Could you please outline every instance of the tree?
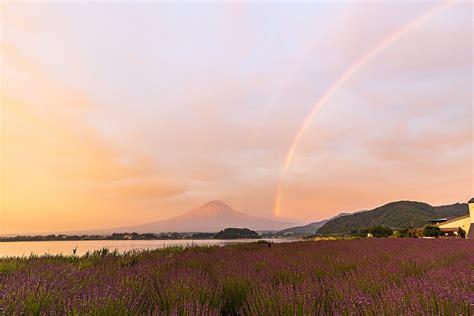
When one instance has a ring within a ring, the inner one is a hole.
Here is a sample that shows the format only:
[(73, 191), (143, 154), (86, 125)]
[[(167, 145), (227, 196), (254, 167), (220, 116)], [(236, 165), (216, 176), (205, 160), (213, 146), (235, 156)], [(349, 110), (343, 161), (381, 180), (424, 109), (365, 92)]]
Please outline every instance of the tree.
[(240, 238), (249, 239), (258, 239), (262, 237), (258, 235), (258, 233), (252, 230), (245, 228), (227, 228), (223, 230), (222, 230), (214, 235), (213, 239), (242, 239)]
[(362, 229), (361, 229), (357, 231), (351, 231), (351, 235), (353, 236), (360, 237), (364, 238), (368, 236), (369, 230), (370, 229), (364, 228)]
[(399, 231), (401, 239), (402, 238), (416, 238), (417, 236), (416, 232), (411, 228), (409, 227), (405, 227)]
[(391, 236), (393, 234), (393, 230), (391, 228), (384, 226), (377, 226), (370, 228), (368, 232), (372, 234), (373, 236), (378, 238), (387, 237)]
[(438, 226), (432, 225), (426, 225), (423, 230), (423, 235), (426, 237), (437, 237), (442, 235), (442, 231), (441, 230)]

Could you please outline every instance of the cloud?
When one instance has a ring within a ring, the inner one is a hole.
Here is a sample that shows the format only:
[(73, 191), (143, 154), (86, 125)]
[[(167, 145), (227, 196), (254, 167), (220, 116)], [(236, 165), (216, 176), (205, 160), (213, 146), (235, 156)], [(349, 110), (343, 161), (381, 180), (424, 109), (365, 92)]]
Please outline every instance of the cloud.
[(186, 190), (182, 184), (174, 183), (171, 181), (161, 181), (157, 179), (147, 179), (149, 180), (140, 179), (133, 181), (121, 181), (114, 183), (106, 184), (102, 186), (96, 187), (101, 196), (117, 199), (143, 199), (153, 200), (172, 197), (186, 192)]
[[(42, 231), (72, 225), (79, 229), (92, 219), (96, 221), (95, 227), (109, 226), (112, 213), (121, 214), (120, 219), (133, 218), (133, 204), (140, 204), (140, 200), (157, 200), (183, 193), (187, 189), (177, 180), (168, 180), (167, 176), (163, 176), (155, 160), (139, 152), (134, 152), (103, 137), (88, 123), (88, 118), (98, 106), (88, 97), (64, 86), (30, 59), (24, 56), (10, 46), (2, 45), (2, 55), (7, 63), (4, 72), (5, 78), (11, 78), (4, 87), (1, 97), (3, 150), (1, 155), (2, 177), (2, 193), (1, 200), (3, 223), (2, 232), (24, 231)], [(77, 211), (84, 216), (78, 222), (76, 217)], [(24, 89), (29, 90), (27, 95), (23, 94)], [(29, 222), (28, 218), (39, 220)], [(99, 207), (101, 211), (95, 217)], [(44, 218), (48, 219), (46, 224)]]
[[(280, 170), (293, 137), (314, 103), (344, 70), (381, 40), (436, 4), (430, 3), (365, 3), (348, 4), (204, 5), (195, 13), (195, 5), (143, 4), (117, 4), (97, 7), (93, 4), (11, 4), (1, 25), (6, 26), (2, 46), (4, 73), (2, 104), (6, 150), (3, 156), (5, 197), (2, 226), (13, 231), (108, 227), (157, 220), (179, 214), (210, 200), (222, 199), (239, 209), (255, 215), (270, 216)], [(390, 200), (407, 198), (439, 203), (464, 200), (472, 184), (472, 78), (470, 4), (460, 3), (402, 38), (361, 69), (334, 94), (309, 128), (299, 147), (284, 183), (282, 215), (298, 220), (321, 219), (341, 211), (372, 207)], [(132, 28), (122, 23), (125, 17), (134, 23)]]

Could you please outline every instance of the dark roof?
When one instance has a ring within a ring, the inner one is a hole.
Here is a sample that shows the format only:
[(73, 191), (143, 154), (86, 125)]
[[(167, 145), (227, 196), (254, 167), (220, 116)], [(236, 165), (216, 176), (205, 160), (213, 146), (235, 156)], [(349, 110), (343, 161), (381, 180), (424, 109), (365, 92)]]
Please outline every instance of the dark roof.
[(474, 197), (470, 199), (468, 203), (474, 203)]
[(438, 222), (444, 222), (448, 220), (447, 218), (439, 218), (437, 219), (429, 219), (428, 222), (433, 222), (431, 223)]

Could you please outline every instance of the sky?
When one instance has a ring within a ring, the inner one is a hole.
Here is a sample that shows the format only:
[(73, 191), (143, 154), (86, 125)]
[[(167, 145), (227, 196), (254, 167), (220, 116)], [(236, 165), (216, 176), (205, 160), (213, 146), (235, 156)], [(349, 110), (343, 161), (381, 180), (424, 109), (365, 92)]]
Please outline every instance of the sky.
[[(222, 2), (218, 3), (176, 2), (5, 2), (1, 3), (0, 219), (0, 231), (5, 234), (89, 229), (139, 224), (176, 216), (212, 200), (221, 200), (248, 214), (303, 223), (324, 219), (339, 213), (370, 209), (396, 200), (415, 200), (437, 205), (465, 202), (474, 195), (473, 86), (473, 5), (470, 1), (368, 2)], [(328, 91), (332, 91), (314, 116), (309, 116)], [(374, 55), (369, 53), (387, 41)]]

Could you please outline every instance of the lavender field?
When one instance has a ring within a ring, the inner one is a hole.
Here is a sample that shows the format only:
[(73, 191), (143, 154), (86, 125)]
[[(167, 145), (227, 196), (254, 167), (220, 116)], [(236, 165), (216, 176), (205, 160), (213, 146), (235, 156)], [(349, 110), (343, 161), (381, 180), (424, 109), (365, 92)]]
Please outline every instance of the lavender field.
[(411, 315), (430, 314), (472, 315), (474, 311), (474, 242), (460, 239), (362, 239), (364, 240), (303, 242), (287, 244), (274, 244), (270, 247), (265, 243), (244, 244), (220, 247), (171, 248), (151, 251), (120, 254), (104, 250), (80, 257), (53, 256), (6, 259), (0, 259), (0, 314), (11, 315), (99, 314), (104, 315), (138, 314), (207, 315), (314, 315), (397, 314)]

